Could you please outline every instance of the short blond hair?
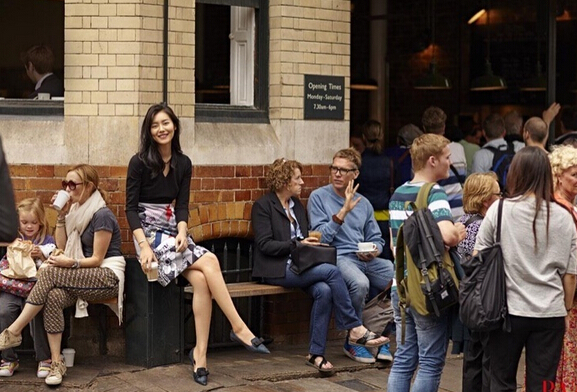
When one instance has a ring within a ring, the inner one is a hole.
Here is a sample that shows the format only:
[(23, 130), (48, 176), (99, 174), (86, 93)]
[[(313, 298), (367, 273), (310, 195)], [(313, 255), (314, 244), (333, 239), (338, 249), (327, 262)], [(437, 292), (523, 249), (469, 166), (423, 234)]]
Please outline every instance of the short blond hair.
[(270, 165), (269, 170), (266, 175), (265, 181), (267, 186), (271, 192), (274, 192), (289, 184), (292, 178), (295, 169), (299, 169), (302, 174), (302, 165), (300, 162), (293, 160), (287, 160), (283, 158), (279, 158), (274, 161), (272, 165)]
[(553, 151), (549, 154), (549, 158), (552, 170), (553, 177), (554, 181), (554, 186), (557, 190), (558, 179), (562, 174), (566, 170), (572, 167), (577, 165), (577, 149), (571, 145), (562, 145), (555, 147)]
[(353, 163), (356, 167), (358, 170), (361, 166), (361, 156), (359, 152), (355, 149), (353, 148), (346, 148), (348, 149), (344, 149), (337, 151), (333, 157), (333, 162), (335, 158), (339, 158), (346, 159)]
[[(36, 234), (36, 238), (32, 239), (35, 244), (42, 244), (44, 241), (48, 232), (48, 222), (43, 205), (39, 198), (26, 198), (19, 203), (17, 207), (18, 215), (22, 212), (31, 213), (35, 216), (40, 226), (38, 233)], [(24, 233), (20, 233), (23, 238)]]
[(463, 208), (465, 213), (474, 214), (480, 213), (483, 208), (483, 203), (493, 196), (493, 192), (495, 183), (498, 179), (497, 175), (493, 172), (487, 172), (483, 173), (474, 173), (468, 176), (463, 187)]
[(428, 160), (431, 156), (439, 157), (442, 153), (443, 149), (451, 142), (443, 136), (436, 134), (428, 134), (428, 133), (420, 136), (415, 139), (412, 144), (410, 150), (413, 168), (414, 172), (421, 170), (425, 167)]

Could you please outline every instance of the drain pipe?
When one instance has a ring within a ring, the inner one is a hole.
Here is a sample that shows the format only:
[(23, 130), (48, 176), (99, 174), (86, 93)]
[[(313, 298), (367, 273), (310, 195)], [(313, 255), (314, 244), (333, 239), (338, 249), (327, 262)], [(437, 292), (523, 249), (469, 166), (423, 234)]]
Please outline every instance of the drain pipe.
[(169, 4), (169, 0), (164, 0), (164, 15), (163, 38), (163, 102), (168, 104), (168, 31), (169, 23), (168, 18)]

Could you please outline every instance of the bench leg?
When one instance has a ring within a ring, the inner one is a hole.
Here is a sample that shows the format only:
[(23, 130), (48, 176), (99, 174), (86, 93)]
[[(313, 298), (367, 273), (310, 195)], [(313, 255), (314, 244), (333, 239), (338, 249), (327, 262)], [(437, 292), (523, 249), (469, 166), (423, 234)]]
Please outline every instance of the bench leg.
[(98, 326), (99, 334), (99, 351), (100, 355), (106, 355), (108, 351), (107, 348), (107, 333), (108, 327), (107, 310), (107, 306), (99, 304)]

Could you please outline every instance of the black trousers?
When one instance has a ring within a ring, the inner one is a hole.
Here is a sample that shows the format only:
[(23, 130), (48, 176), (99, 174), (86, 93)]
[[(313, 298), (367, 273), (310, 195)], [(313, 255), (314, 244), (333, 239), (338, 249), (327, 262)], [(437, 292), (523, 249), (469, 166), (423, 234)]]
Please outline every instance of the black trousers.
[(543, 392), (543, 385), (554, 385), (557, 370), (563, 343), (563, 338), (565, 327), (564, 317), (548, 318), (533, 318), (514, 316), (510, 316), (511, 324), (511, 333), (504, 332), (500, 329), (489, 333), (488, 350), (490, 357), (490, 392), (515, 392), (517, 388), (516, 376), (518, 364), (523, 348), (525, 348), (526, 362), (526, 392)]
[(467, 348), (464, 353), (462, 381), (462, 392), (490, 392), (490, 367), (489, 354), (486, 348), (488, 343), (489, 332), (470, 331), (470, 339), (468, 343)]

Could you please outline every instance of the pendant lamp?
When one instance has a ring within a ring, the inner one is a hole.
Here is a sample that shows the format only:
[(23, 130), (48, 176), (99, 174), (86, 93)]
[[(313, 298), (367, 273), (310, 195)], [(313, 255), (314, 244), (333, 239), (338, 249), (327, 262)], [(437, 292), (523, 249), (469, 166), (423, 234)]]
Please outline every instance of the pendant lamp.
[(414, 86), (415, 89), (425, 90), (429, 90), (452, 89), (451, 81), (436, 71), (436, 60), (435, 53), (436, 49), (435, 40), (435, 0), (432, 0), (432, 7), (431, 34), (432, 56), (428, 73), (415, 81)]
[(487, 53), (485, 65), (485, 69), (484, 74), (479, 77), (475, 78), (471, 83), (470, 91), (489, 91), (502, 90), (507, 88), (506, 82), (500, 77), (496, 75), (494, 75), (490, 61), (490, 44), (491, 38), (490, 13), (491, 9), (489, 0), (488, 4), (487, 19)]

